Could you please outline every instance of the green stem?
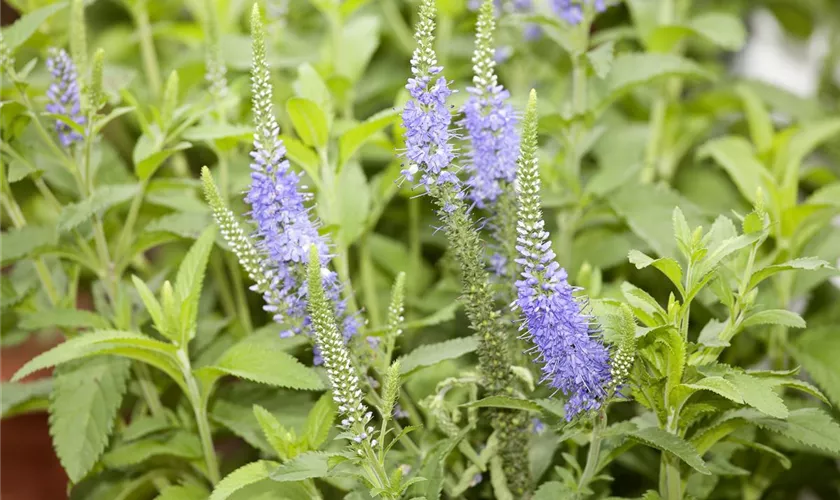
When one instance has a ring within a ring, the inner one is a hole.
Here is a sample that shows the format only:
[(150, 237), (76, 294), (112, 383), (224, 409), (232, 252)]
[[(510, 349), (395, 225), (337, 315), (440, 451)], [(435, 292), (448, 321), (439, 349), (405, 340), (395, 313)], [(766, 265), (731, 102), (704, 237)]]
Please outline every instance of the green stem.
[(187, 393), (188, 398), (193, 408), (204, 457), (210, 482), (214, 485), (220, 481), (220, 473), (207, 414), (207, 398), (202, 396), (195, 378), (192, 373), (189, 358), (184, 348), (178, 350), (177, 355), (182, 374), (186, 383)]
[(371, 327), (376, 328), (380, 325), (380, 310), (375, 285), (373, 263), (367, 234), (362, 236), (359, 246), (359, 264), (362, 283), (361, 283), (369, 319), (371, 323)]
[(135, 224), (139, 214), (148, 184), (149, 179), (145, 179), (141, 184), (138, 192), (133, 199), (116, 247), (115, 256), (117, 261), (121, 261), (125, 257), (123, 254), (127, 249), (127, 245), (130, 243)]
[(140, 40), (140, 51), (151, 94), (154, 100), (160, 94), (161, 84), (162, 86), (158, 61), (148, 14), (146, 0), (139, 0), (136, 4), (133, 10), (134, 17)]
[[(665, 500), (682, 500), (682, 484), (679, 459), (670, 453), (663, 451), (661, 455), (660, 472), (660, 488), (661, 494)], [(665, 429), (676, 436), (678, 427), (678, 416), (672, 411), (668, 418), (668, 422)]]
[(223, 308), (227, 317), (232, 317), (236, 315), (237, 308), (231, 290), (231, 285), (225, 274), (224, 265), (219, 255), (214, 253), (211, 257), (210, 262), (211, 272), (217, 285), (216, 288), (221, 300)]
[(586, 464), (578, 484), (578, 492), (587, 487), (598, 470), (602, 438), (602, 432), (606, 425), (607, 417), (603, 408), (597, 414), (593, 416), (593, 424)]
[(233, 283), (233, 288), (235, 296), (235, 301), (239, 314), (239, 319), (246, 333), (253, 332), (253, 325), (247, 299), (245, 292), (245, 285), (242, 277), (242, 273), (239, 264), (234, 255), (230, 254), (226, 254), (225, 259), (228, 265)]

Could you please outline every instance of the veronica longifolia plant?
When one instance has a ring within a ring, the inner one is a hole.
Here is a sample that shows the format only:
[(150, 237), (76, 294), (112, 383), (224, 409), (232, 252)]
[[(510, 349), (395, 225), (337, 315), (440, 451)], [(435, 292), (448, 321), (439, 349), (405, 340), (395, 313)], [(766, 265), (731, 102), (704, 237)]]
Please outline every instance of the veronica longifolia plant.
[[(70, 481), (66, 496), (86, 500), (387, 499), (738, 499), (836, 497), (840, 449), (837, 312), (838, 212), (840, 115), (830, 68), (804, 68), (796, 76), (824, 74), (812, 100), (729, 74), (723, 52), (739, 52), (747, 63), (761, 36), (749, 42), (744, 20), (763, 0), (733, 2), (564, 0), (268, 1), (256, 4), (216, 1), (70, 2), (8, 2), (21, 16), (0, 31), (0, 181), (2, 357), (29, 338), (63, 338), (1, 384), (3, 417), (45, 410), (56, 455)], [(819, 23), (836, 15), (832, 2), (773, 1), (783, 28), (787, 11)], [(252, 58), (243, 61), (240, 44), (251, 32)]]

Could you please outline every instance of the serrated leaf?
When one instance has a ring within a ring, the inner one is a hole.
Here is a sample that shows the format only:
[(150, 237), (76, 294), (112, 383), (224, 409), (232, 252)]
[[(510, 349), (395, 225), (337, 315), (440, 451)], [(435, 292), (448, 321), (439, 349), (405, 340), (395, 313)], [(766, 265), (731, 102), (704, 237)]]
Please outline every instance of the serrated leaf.
[(77, 483), (90, 472), (104, 451), (114, 427), (114, 421), (122, 402), (130, 372), (130, 363), (123, 359), (110, 357), (92, 359), (63, 366), (58, 370), (54, 380), (54, 387), (50, 404), (50, 432), (57, 455), (72, 482)]
[(263, 336), (251, 336), (230, 347), (213, 365), (194, 370), (211, 384), (225, 374), (273, 386), (304, 390), (319, 390), (324, 388), (322, 381), (315, 371), (301, 364), (297, 359), (283, 351), (281, 339)]
[(806, 330), (792, 345), (793, 354), (796, 359), (813, 379), (827, 394), (834, 405), (840, 407), (840, 363), (840, 336), (835, 325)]
[(58, 234), (54, 228), (37, 226), (25, 226), (19, 229), (14, 229), (2, 233), (2, 247), (0, 250), (0, 263), (6, 264), (19, 259), (30, 257), (39, 249), (50, 245), (54, 245), (58, 240)]
[(758, 325), (781, 325), (793, 328), (806, 328), (806, 321), (799, 315), (791, 311), (780, 309), (772, 309), (758, 312), (749, 316), (743, 323), (744, 327), (748, 327)]
[(46, 400), (52, 392), (53, 382), (51, 379), (42, 379), (29, 382), (6, 382), (0, 383), (0, 417), (6, 417), (17, 413), (19, 408), (27, 406), (30, 402), (40, 399)]
[(628, 260), (635, 265), (637, 269), (641, 269), (652, 266), (659, 270), (668, 277), (671, 282), (675, 285), (682, 295), (686, 295), (682, 283), (682, 270), (677, 261), (671, 258), (664, 258), (654, 259), (636, 250), (631, 250), (628, 255)]
[(290, 450), (296, 446), (297, 442), (293, 440), (293, 436), (277, 419), (273, 414), (263, 407), (259, 405), (254, 405), (253, 410), (254, 415), (267, 441), (282, 460), (287, 460), (294, 457)]
[(614, 62), (612, 68), (607, 78), (607, 89), (610, 97), (616, 97), (638, 86), (646, 84), (659, 78), (671, 76), (679, 76), (685, 78), (711, 79), (712, 75), (694, 62), (683, 57), (672, 54), (640, 53), (629, 53), (619, 56)]
[(151, 221), (144, 227), (144, 233), (160, 231), (171, 233), (179, 236), (183, 238), (196, 239), (200, 236), (202, 230), (213, 224), (212, 219), (209, 213), (185, 212), (178, 212), (166, 215)]
[(316, 450), (326, 441), (335, 419), (337, 409), (330, 393), (328, 392), (321, 397), (313, 407), (308, 416), (305, 427), (303, 431), (311, 449)]
[(175, 292), (180, 308), (180, 335), (177, 343), (182, 346), (186, 346), (195, 335), (198, 304), (201, 293), (205, 272), (216, 234), (216, 225), (211, 225), (205, 229), (201, 236), (190, 249), (179, 267), (175, 284)]
[(25, 364), (22, 368), (15, 373), (12, 380), (17, 381), (30, 374), (39, 370), (66, 363), (73, 360), (99, 355), (116, 354), (148, 363), (162, 370), (178, 383), (183, 384), (183, 380), (175, 363), (175, 347), (169, 344), (152, 339), (143, 335), (129, 332), (113, 330), (99, 330), (66, 341), (50, 350), (39, 355)]
[(300, 138), (306, 145), (320, 148), (326, 145), (328, 138), (328, 122), (326, 116), (316, 102), (300, 97), (291, 97), (286, 104), (286, 109), (288, 113), (296, 132)]
[(840, 425), (821, 409), (815, 408), (805, 408), (792, 411), (786, 420), (780, 420), (763, 417), (752, 419), (752, 423), (766, 430), (780, 434), (799, 443), (826, 451), (840, 457)]
[(561, 482), (557, 481), (548, 481), (539, 486), (531, 500), (562, 500), (575, 498), (575, 493), (567, 486)]
[(431, 366), (443, 361), (456, 358), (475, 351), (478, 347), (478, 341), (476, 337), (472, 336), (443, 341), (439, 343), (423, 345), (415, 349), (410, 353), (399, 358), (400, 364), (400, 371), (402, 375), (406, 375), (420, 368)]
[(34, 34), (36, 30), (53, 15), (62, 10), (67, 6), (67, 2), (57, 2), (42, 7), (22, 16), (13, 24), (2, 31), (5, 44), (12, 51), (25, 42)]
[(788, 416), (789, 412), (783, 401), (774, 389), (775, 385), (772, 380), (741, 373), (730, 373), (724, 377), (734, 384), (740, 393), (746, 404), (755, 408), (765, 414), (778, 418), (784, 418)]
[(161, 456), (168, 456), (187, 459), (199, 459), (202, 455), (201, 445), (197, 435), (184, 431), (179, 431), (164, 439), (160, 440), (152, 439), (146, 439), (123, 444), (114, 448), (103, 456), (103, 463), (110, 468), (125, 468), (139, 464), (151, 458)]
[(343, 133), (339, 140), (339, 168), (347, 162), (355, 152), (371, 138), (375, 134), (389, 125), (395, 122), (399, 116), (398, 110), (393, 109), (386, 109), (368, 118), (368, 119)]
[(538, 404), (529, 400), (515, 398), (504, 396), (490, 396), (483, 399), (461, 405), (462, 407), (477, 408), (502, 408), (538, 412), (542, 412), (542, 407)]
[(281, 482), (296, 481), (314, 478), (325, 477), (329, 475), (329, 467), (328, 460), (336, 454), (320, 452), (309, 452), (300, 455), (291, 460), (286, 462), (270, 474), (270, 478), (275, 481)]
[(748, 290), (755, 288), (760, 283), (764, 280), (780, 272), (795, 270), (815, 270), (829, 267), (829, 264), (823, 260), (812, 257), (806, 257), (792, 260), (781, 264), (771, 265), (763, 268), (754, 273), (750, 279)]
[(169, 486), (162, 490), (160, 494), (153, 500), (206, 500), (208, 496), (209, 492), (202, 487), (195, 484), (185, 484), (183, 485), (175, 485)]
[(136, 276), (132, 276), (133, 283), (147, 311), (151, 317), (154, 325), (159, 332), (171, 340), (175, 341), (176, 339), (168, 326), (163, 310), (159, 302), (145, 283), (141, 279)]
[(80, 328), (98, 328), (103, 329), (111, 326), (105, 318), (91, 311), (75, 309), (54, 309), (33, 313), (23, 314), (18, 324), (19, 327), (26, 330), (39, 330), (52, 327), (59, 328), (75, 329)]
[(614, 50), (615, 43), (613, 41), (609, 41), (587, 52), (587, 59), (594, 72), (600, 79), (604, 79), (610, 72), (615, 55)]
[(698, 381), (691, 384), (682, 384), (688, 387), (697, 390), (705, 390), (713, 392), (721, 396), (737, 403), (743, 403), (744, 401), (742, 395), (732, 383), (722, 377), (716, 376), (712, 376), (710, 377), (706, 377)]
[(642, 443), (673, 455), (680, 459), (700, 473), (706, 475), (711, 474), (704, 461), (695, 448), (690, 443), (675, 435), (656, 427), (646, 427), (648, 428), (638, 429), (628, 434), (629, 437)]
[(269, 478), (272, 472), (281, 465), (277, 462), (264, 460), (260, 460), (246, 465), (237, 469), (229, 474), (218, 483), (209, 498), (209, 500), (225, 500), (239, 490), (247, 486)]
[(64, 232), (72, 230), (96, 214), (100, 214), (117, 205), (126, 202), (135, 196), (139, 190), (139, 186), (134, 184), (126, 185), (110, 185), (99, 188), (92, 193), (90, 197), (77, 203), (65, 206), (58, 220), (58, 230)]
[(174, 425), (167, 416), (161, 414), (155, 415), (142, 416), (138, 418), (134, 418), (131, 422), (120, 434), (120, 439), (127, 442), (142, 438), (149, 435), (165, 430), (172, 429)]

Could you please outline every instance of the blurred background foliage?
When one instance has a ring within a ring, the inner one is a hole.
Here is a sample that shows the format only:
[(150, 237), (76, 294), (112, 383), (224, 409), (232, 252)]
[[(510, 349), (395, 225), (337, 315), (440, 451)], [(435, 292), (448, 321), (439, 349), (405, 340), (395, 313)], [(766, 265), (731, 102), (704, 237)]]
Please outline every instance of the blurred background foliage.
[[(664, 303), (672, 289), (665, 279), (626, 261), (631, 248), (663, 255), (675, 252), (670, 223), (673, 207), (679, 206), (692, 224), (708, 225), (718, 214), (747, 213), (753, 203), (748, 162), (778, 163), (798, 133), (814, 138), (799, 166), (795, 205), (818, 197), (817, 208), (799, 208), (773, 232), (777, 247), (793, 256), (815, 256), (835, 264), (840, 258), (840, 225), (831, 222), (840, 212), (840, 114), (840, 3), (828, 0), (675, 0), (686, 21), (710, 13), (725, 14), (723, 24), (657, 33), (649, 0), (615, 2), (596, 20), (591, 35), (592, 67), (589, 104), (571, 110), (570, 40), (547, 18), (507, 12), (500, 17), (498, 74), (521, 111), (531, 87), (540, 93), (541, 164), (547, 220), (560, 261), (593, 298), (621, 297), (620, 284), (630, 280)], [(407, 272), (407, 330), (399, 349), (465, 335), (468, 328), (456, 302), (461, 287), (430, 203), (398, 182), (402, 141), (398, 113), (405, 101), (416, 4), (410, 0), (259, 0), (265, 17), (278, 118), (292, 164), (307, 174), (307, 184), (316, 195), (318, 214), (336, 245), (338, 273), (354, 283), (355, 295), (374, 330), (384, 323), (390, 285), (400, 271)], [(158, 284), (177, 267), (190, 243), (213, 221), (200, 192), (199, 168), (210, 165), (236, 213), (247, 213), (241, 194), (249, 184), (251, 46), (247, 21), (251, 0), (209, 0), (218, 22), (220, 59), (228, 69), (229, 92), (214, 102), (205, 80), (209, 32), (205, 0), (96, 0), (86, 7), (88, 47), (105, 49), (104, 85), (109, 99), (104, 113), (125, 109), (104, 127), (95, 153), (96, 185), (145, 184), (130, 251), (117, 266)], [(78, 295), (69, 307), (90, 308), (102, 299), (96, 274), (56, 264), (58, 236), (48, 228), (67, 220), (40, 193), (36, 180), (45, 179), (62, 203), (74, 201), (73, 184), (43, 149), (11, 86), (3, 85), (0, 134), (30, 161), (3, 154), (5, 181), (31, 227), (23, 246), (3, 246), (3, 300), (14, 306), (3, 313), (2, 346), (11, 348), (35, 335), (56, 335), (36, 319), (48, 307), (25, 260), (43, 254), (59, 287), (79, 279)], [(830, 270), (800, 275), (762, 300), (800, 311), (808, 322), (808, 331), (790, 336), (790, 346), (773, 346), (769, 339), (748, 334), (737, 337), (725, 355), (727, 363), (745, 367), (766, 365), (768, 349), (780, 348), (803, 354), (781, 368), (804, 365), (837, 405), (840, 376), (835, 361), (840, 354), (840, 292)], [(214, 254), (201, 306), (199, 343), (208, 358), (254, 330), (275, 331), (255, 294), (233, 296), (246, 285), (220, 250)], [(71, 36), (66, 2), (10, 0), (3, 12), (4, 36), (26, 40), (15, 52), (19, 71), (33, 61), (25, 92), (40, 104), (50, 77), (42, 61), (49, 46), (66, 46)], [(293, 422), (301, 422), (316, 399), (298, 394), (283, 395), (249, 385), (223, 387), (212, 410), (212, 420), (252, 446), (231, 445), (232, 463), (245, 461), (267, 447), (251, 414), (251, 402), (259, 402)], [(438, 54), (461, 104), (470, 83), (475, 14), (466, 0), (439, 0)], [(765, 498), (790, 498), (805, 485), (822, 498), (839, 498), (837, 462), (802, 453), (791, 468), (774, 478)], [(697, 65), (674, 70), (682, 79), (674, 89), (657, 68), (619, 93), (609, 75), (617, 54), (636, 51), (682, 53)], [(613, 470), (615, 491), (627, 496), (644, 490), (656, 476), (643, 451), (620, 459)], [(462, 366), (455, 359), (416, 373), (406, 387), (419, 400)], [(328, 137), (309, 136), (297, 120), (296, 97), (316, 103)], [(45, 408), (48, 386), (18, 399), (4, 390), (5, 415)], [(131, 208), (129, 195), (111, 204), (103, 220), (108, 234), (119, 234)], [(166, 108), (167, 81), (177, 71), (177, 106)], [(729, 136), (754, 144), (747, 151), (718, 141)], [(691, 311), (700, 326), (716, 313), (699, 308)], [(586, 125), (571, 149), (569, 139), (573, 123)], [(523, 35), (532, 22), (543, 28), (535, 40)], [(334, 168), (328, 177), (320, 167), (326, 154)], [(2, 227), (15, 226), (4, 206)], [(79, 498), (100, 498), (80, 486)], [(833, 328), (834, 336), (819, 334), (821, 327)], [(26, 24), (8, 26), (18, 14)], [(737, 489), (720, 495), (736, 499)], [(567, 161), (571, 150), (580, 162)]]

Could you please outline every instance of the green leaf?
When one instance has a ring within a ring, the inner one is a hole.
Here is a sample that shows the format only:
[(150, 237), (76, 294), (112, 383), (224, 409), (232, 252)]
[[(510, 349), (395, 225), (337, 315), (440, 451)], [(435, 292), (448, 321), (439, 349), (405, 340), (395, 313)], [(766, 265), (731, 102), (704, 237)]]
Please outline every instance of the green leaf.
[(141, 181), (151, 178), (160, 166), (171, 156), (180, 151), (190, 148), (192, 144), (188, 142), (180, 142), (172, 147), (160, 150), (144, 151), (135, 148), (133, 156), (133, 160), (135, 168), (135, 173)]
[[(774, 165), (774, 170), (780, 179), (780, 184), (787, 187), (789, 193), (795, 195), (795, 190), (798, 183), (800, 169), (803, 159), (821, 144), (840, 133), (840, 118), (831, 117), (803, 125), (790, 139), (789, 143), (778, 153)], [(795, 202), (795, 198), (789, 201), (791, 205)]]
[(652, 266), (659, 270), (668, 277), (670, 281), (674, 284), (684, 297), (685, 293), (682, 283), (682, 270), (677, 261), (671, 258), (664, 258), (654, 259), (636, 250), (631, 250), (628, 255), (628, 260), (635, 265), (637, 269), (641, 269)]
[(569, 487), (558, 481), (549, 481), (542, 484), (535, 492), (531, 500), (562, 500), (575, 498), (575, 494)]
[(316, 152), (296, 138), (286, 135), (279, 136), (284, 142), (286, 149), (288, 158), (306, 172), (306, 174), (317, 184), (321, 184), (319, 171), (320, 161)]
[(813, 379), (827, 394), (834, 405), (840, 407), (840, 366), (839, 362), (840, 354), (840, 330), (834, 325), (806, 330), (791, 345), (794, 356)]
[(379, 45), (380, 40), (380, 26), (379, 15), (360, 15), (350, 18), (342, 28), (341, 42), (338, 46), (338, 53), (335, 62), (335, 72), (347, 78), (352, 82), (358, 81), (362, 75), (370, 60)]
[(711, 158), (724, 169), (736, 185), (744, 198), (752, 204), (756, 202), (755, 196), (759, 188), (765, 193), (773, 193), (775, 182), (768, 171), (755, 155), (752, 147), (744, 138), (733, 136), (728, 136), (714, 139), (706, 143), (697, 150), (697, 159)]
[(791, 311), (780, 309), (772, 309), (758, 312), (749, 316), (743, 323), (744, 328), (757, 325), (781, 325), (793, 328), (806, 328), (805, 320), (799, 315)]
[(16, 22), (2, 31), (3, 37), (6, 45), (12, 51), (27, 41), (40, 27), (45, 22), (52, 16), (63, 9), (67, 6), (67, 2), (57, 2), (45, 6), (20, 17)]
[(351, 161), (341, 170), (336, 179), (332, 191), (332, 195), (326, 192), (320, 194), (318, 206), (327, 225), (337, 225), (338, 236), (337, 238), (342, 245), (349, 246), (353, 243), (363, 234), (370, 209), (371, 196), (365, 175), (360, 164), (355, 161)]
[(153, 220), (146, 225), (144, 229), (144, 234), (155, 232), (164, 232), (173, 234), (182, 238), (193, 239), (198, 239), (203, 229), (214, 223), (209, 213), (187, 212), (176, 212), (158, 218)]
[(202, 487), (195, 484), (191, 484), (175, 485), (169, 486), (162, 490), (160, 494), (153, 500), (206, 500), (208, 496), (209, 492)]
[(293, 434), (282, 425), (273, 414), (263, 407), (255, 404), (253, 407), (253, 413), (267, 441), (282, 460), (287, 460), (293, 457), (296, 453), (295, 449), (298, 443)]
[(746, 404), (755, 408), (765, 414), (778, 418), (786, 418), (789, 412), (783, 401), (775, 391), (776, 384), (770, 379), (757, 377), (742, 373), (730, 373), (724, 377), (734, 384), (740, 393), (743, 399)]
[(277, 462), (264, 460), (260, 460), (246, 465), (235, 470), (228, 475), (218, 483), (208, 500), (225, 500), (239, 490), (247, 486), (269, 478), (274, 470), (281, 465)]
[(37, 250), (44, 247), (55, 244), (58, 240), (58, 235), (55, 228), (36, 226), (25, 226), (19, 229), (14, 229), (2, 233), (2, 251), (0, 251), (0, 262), (6, 264), (19, 259), (32, 257)]
[(336, 454), (320, 452), (309, 452), (300, 455), (282, 465), (269, 475), (272, 480), (280, 482), (297, 481), (314, 478), (325, 477), (329, 475), (329, 459)]
[(703, 224), (704, 218), (701, 211), (674, 191), (666, 187), (635, 183), (631, 182), (626, 184), (611, 194), (607, 200), (618, 215), (625, 219), (630, 229), (650, 246), (657, 255), (664, 257), (678, 257), (678, 252), (671, 227), (661, 222), (670, 220), (675, 207), (679, 207), (691, 226), (695, 227)]
[(480, 400), (460, 405), (464, 407), (475, 408), (502, 408), (538, 412), (542, 412), (542, 406), (529, 400), (515, 398), (504, 396), (490, 396)]
[(129, 200), (135, 196), (139, 190), (139, 186), (135, 184), (127, 185), (112, 185), (99, 188), (92, 193), (90, 197), (77, 203), (65, 206), (58, 220), (58, 229), (63, 232), (70, 231), (97, 214), (101, 214), (113, 207)]
[(211, 366), (200, 368), (194, 371), (212, 383), (225, 374), (269, 385), (304, 390), (320, 390), (324, 388), (321, 379), (313, 369), (304, 366), (297, 359), (283, 351), (282, 340), (275, 335), (270, 336), (251, 336), (241, 341), (230, 348)]
[(748, 290), (755, 288), (760, 283), (764, 280), (780, 272), (795, 270), (815, 270), (830, 267), (828, 263), (820, 259), (812, 257), (806, 257), (792, 260), (781, 264), (771, 265), (763, 268), (754, 273), (750, 279)]
[(670, 52), (684, 39), (691, 36), (700, 37), (726, 50), (737, 51), (743, 46), (746, 38), (746, 31), (742, 21), (734, 15), (721, 13), (709, 12), (697, 16), (684, 24), (659, 26), (652, 30), (650, 34), (645, 37), (649, 50), (653, 52)]
[(443, 361), (457, 358), (464, 355), (475, 351), (478, 347), (478, 341), (476, 337), (472, 336), (448, 340), (440, 343), (422, 345), (415, 349), (410, 353), (399, 358), (401, 371), (401, 374), (406, 375), (420, 368), (431, 366)]
[(672, 76), (679, 76), (685, 78), (692, 78), (711, 79), (712, 75), (704, 69), (689, 59), (673, 54), (639, 53), (628, 53), (620, 56), (614, 61), (612, 68), (606, 80), (608, 94), (612, 99), (638, 86), (648, 84), (657, 79)]
[(58, 370), (54, 380), (54, 387), (50, 404), (50, 432), (57, 455), (72, 482), (77, 483), (89, 473), (97, 462), (108, 444), (130, 375), (130, 364), (127, 360), (110, 357), (92, 359), (63, 366)]
[(36, 400), (46, 400), (52, 392), (53, 381), (47, 378), (28, 382), (3, 382), (0, 386), (0, 417), (4, 418), (16, 414)]
[(745, 85), (737, 85), (736, 92), (740, 98), (745, 112), (752, 142), (759, 153), (765, 153), (771, 149), (775, 131), (772, 119), (762, 100), (758, 96), (751, 88)]
[(216, 234), (216, 225), (211, 225), (206, 228), (203, 233), (190, 249), (179, 267), (175, 283), (175, 292), (180, 308), (180, 323), (178, 345), (186, 346), (195, 335), (198, 308), (205, 272)]
[(154, 457), (167, 456), (188, 459), (199, 459), (202, 455), (201, 445), (197, 434), (185, 431), (178, 431), (164, 439), (146, 439), (123, 444), (116, 447), (103, 456), (103, 462), (107, 467), (116, 469), (130, 467), (144, 462)]
[(326, 440), (333, 425), (336, 415), (337, 409), (331, 395), (328, 391), (316, 403), (308, 415), (304, 429), (304, 435), (308, 441), (309, 447), (314, 450), (318, 449)]
[(682, 384), (686, 387), (696, 390), (704, 390), (713, 392), (725, 398), (740, 404), (744, 402), (743, 398), (738, 388), (729, 381), (720, 376), (706, 377), (694, 383), (688, 384)]
[(587, 59), (595, 74), (601, 79), (606, 78), (612, 68), (612, 64), (615, 57), (614, 50), (615, 42), (609, 41), (587, 52)]
[(782, 435), (799, 443), (826, 451), (836, 456), (840, 456), (840, 425), (825, 412), (818, 408), (805, 408), (792, 411), (785, 421), (763, 417), (751, 419), (752, 423), (766, 430)]
[(430, 500), (439, 500), (445, 477), (444, 469), (444, 465), (448, 456), (458, 445), (465, 437), (470, 430), (467, 426), (457, 435), (451, 438), (437, 441), (428, 452), (423, 460), (418, 476), (426, 479), (425, 482), (413, 485), (409, 490), (409, 499), (411, 494)]
[(161, 334), (174, 341), (178, 339), (170, 329), (160, 304), (146, 284), (141, 279), (136, 276), (132, 276), (132, 280), (139, 295), (156, 328)]
[(169, 416), (162, 414), (151, 416), (142, 416), (138, 418), (133, 418), (131, 422), (120, 434), (120, 439), (127, 442), (142, 438), (152, 434), (158, 433), (162, 431), (174, 428), (174, 424), (170, 421)]
[(306, 145), (321, 148), (325, 146), (327, 142), (329, 132), (327, 119), (324, 113), (316, 103), (308, 99), (297, 97), (291, 97), (286, 104), (286, 109), (288, 113), (297, 134)]
[(676, 435), (655, 427), (649, 427), (636, 430), (628, 434), (628, 437), (649, 446), (671, 454), (677, 457), (700, 473), (707, 475), (711, 474), (704, 461), (692, 444), (684, 440)]
[(103, 329), (111, 326), (105, 318), (91, 311), (75, 309), (53, 309), (51, 310), (23, 314), (18, 324), (19, 327), (26, 330), (40, 330), (51, 327), (71, 329), (84, 328), (98, 328)]
[(143, 335), (129, 332), (112, 330), (99, 330), (66, 341), (50, 350), (39, 355), (25, 364), (22, 368), (15, 373), (12, 380), (17, 381), (30, 374), (42, 369), (66, 363), (73, 360), (92, 356), (108, 354), (116, 354), (148, 363), (162, 370), (179, 383), (183, 382), (176, 363), (176, 349), (172, 345), (152, 339)]
[(366, 120), (343, 133), (339, 140), (339, 168), (341, 168), (355, 153), (362, 146), (376, 133), (397, 121), (400, 113), (395, 109), (386, 109), (372, 116)]

